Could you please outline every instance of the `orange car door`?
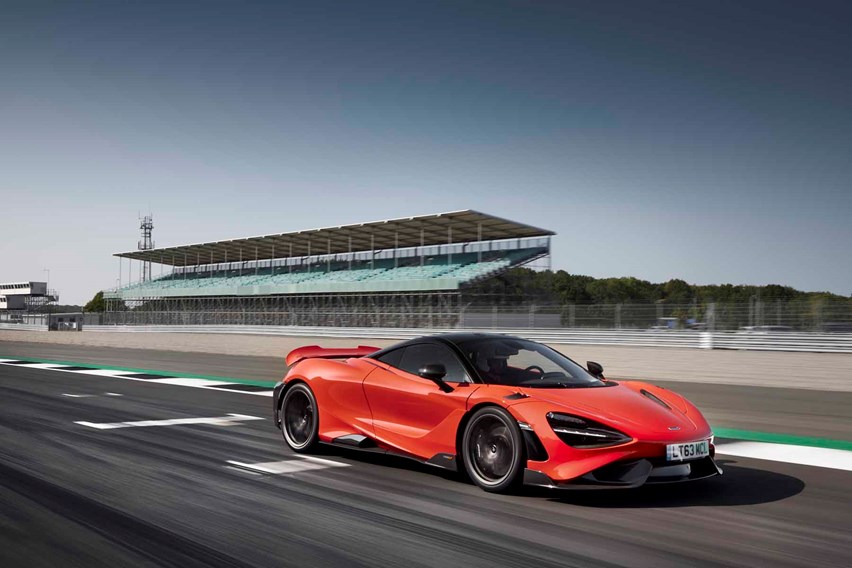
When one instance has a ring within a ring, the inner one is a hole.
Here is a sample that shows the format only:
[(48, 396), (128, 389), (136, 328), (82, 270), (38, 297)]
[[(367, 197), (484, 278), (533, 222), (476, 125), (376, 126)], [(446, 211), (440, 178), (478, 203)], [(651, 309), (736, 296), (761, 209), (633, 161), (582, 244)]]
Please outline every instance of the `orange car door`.
[[(435, 343), (414, 344), (402, 348), (402, 352), (389, 359), (392, 363), (384, 365), (368, 375), (364, 383), (365, 392), (372, 413), (374, 429), (378, 440), (392, 448), (427, 460), (439, 453), (456, 454), (455, 443), (457, 427), (466, 409), (467, 400), (477, 387), (470, 382), (463, 367), (449, 347)], [(418, 376), (417, 372), (424, 364), (443, 364), (448, 371), (444, 379), (455, 390), (445, 393), (431, 380)]]

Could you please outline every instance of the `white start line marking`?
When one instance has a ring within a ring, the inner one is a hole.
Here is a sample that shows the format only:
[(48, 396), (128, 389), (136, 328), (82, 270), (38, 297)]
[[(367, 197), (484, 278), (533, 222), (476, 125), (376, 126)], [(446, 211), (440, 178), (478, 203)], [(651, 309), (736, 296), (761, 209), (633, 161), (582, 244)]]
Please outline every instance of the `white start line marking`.
[(308, 456), (294, 455), (297, 459), (269, 462), (255, 463), (251, 464), (230, 460), (227, 463), (234, 467), (255, 473), (276, 474), (286, 474), (339, 467), (349, 467), (350, 464), (343, 463), (325, 459)]
[(155, 420), (148, 420), (127, 422), (109, 423), (96, 423), (84, 421), (76, 421), (75, 424), (101, 430), (105, 430), (136, 427), (148, 427), (205, 424), (205, 425), (228, 426), (236, 425), (244, 421), (264, 420), (264, 418), (239, 414), (228, 414), (227, 416), (221, 417), (210, 417)]
[(745, 441), (736, 441), (716, 445), (717, 454), (721, 455), (751, 458), (842, 470), (852, 471), (852, 452), (845, 450), (782, 444)]
[[(77, 374), (116, 378), (127, 380), (189, 387), (220, 391), (233, 392), (249, 395), (269, 397), (273, 395), (272, 387), (257, 386), (249, 383), (238, 383), (221, 380), (194, 378), (174, 377), (136, 371), (109, 369), (86, 368), (85, 364), (78, 366), (67, 364), (30, 362), (12, 359), (0, 358), (0, 364), (12, 365), (23, 368), (71, 372)], [(111, 394), (107, 396), (122, 396), (117, 394)]]

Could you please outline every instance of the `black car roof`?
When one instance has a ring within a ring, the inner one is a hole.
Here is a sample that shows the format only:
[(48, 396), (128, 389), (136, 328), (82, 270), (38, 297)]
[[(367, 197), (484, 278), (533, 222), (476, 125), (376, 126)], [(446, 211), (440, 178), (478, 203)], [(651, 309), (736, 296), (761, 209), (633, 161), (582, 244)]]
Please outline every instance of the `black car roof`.
[(407, 345), (426, 342), (436, 342), (450, 344), (456, 347), (460, 344), (472, 340), (493, 338), (494, 339), (521, 339), (514, 336), (504, 334), (481, 332), (449, 332), (430, 335), (426, 335), (406, 340), (389, 346), (370, 356), (370, 358), (375, 358), (385, 353)]
[(491, 338), (496, 339), (516, 338), (516, 337), (505, 334), (482, 332), (451, 332), (428, 336), (424, 336), (423, 338), (433, 338), (452, 343), (457, 345), (471, 340), (482, 339), (487, 339)]

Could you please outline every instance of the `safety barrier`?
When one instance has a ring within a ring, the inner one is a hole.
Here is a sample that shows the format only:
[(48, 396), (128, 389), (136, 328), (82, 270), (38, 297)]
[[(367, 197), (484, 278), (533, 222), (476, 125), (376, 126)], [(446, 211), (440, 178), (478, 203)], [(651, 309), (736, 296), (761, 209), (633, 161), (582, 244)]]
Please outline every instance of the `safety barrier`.
[(23, 331), (47, 331), (47, 324), (26, 324), (10, 323), (2, 322), (0, 325), (0, 329), (7, 329)]
[(447, 330), (443, 329), (316, 327), (274, 326), (241, 326), (235, 325), (207, 326), (113, 326), (92, 325), (85, 327), (86, 331), (103, 332), (153, 332), (246, 334), (303, 337), (332, 337), (336, 338), (401, 340), (430, 334), (450, 331), (485, 332), (497, 331), (551, 344), (619, 345), (624, 346), (780, 351), (852, 353), (852, 333), (734, 332), (716, 332), (671, 330), (539, 329), (482, 329)]

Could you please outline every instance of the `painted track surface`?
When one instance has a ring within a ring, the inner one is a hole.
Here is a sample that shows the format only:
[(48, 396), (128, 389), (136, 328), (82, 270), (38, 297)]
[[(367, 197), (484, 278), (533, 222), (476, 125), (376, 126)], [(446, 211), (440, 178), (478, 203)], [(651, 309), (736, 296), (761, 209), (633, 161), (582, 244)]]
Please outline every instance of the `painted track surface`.
[[(228, 467), (228, 460), (251, 463), (294, 459), (268, 419), (224, 427), (205, 425), (98, 430), (76, 425), (76, 421), (111, 422), (223, 416), (232, 413), (268, 418), (270, 411), (268, 398), (0, 365), (0, 566), (280, 566), (285, 565), (372, 566), (692, 566), (701, 565), (844, 566), (852, 555), (851, 472), (748, 459), (722, 459), (727, 475), (707, 482), (626, 492), (528, 492), (521, 496), (492, 496), (456, 478), (405, 460), (330, 450), (322, 457), (348, 466), (280, 475), (260, 475)], [(262, 374), (265, 361), (220, 360), (221, 370), (240, 367)], [(807, 419), (817, 420), (822, 407), (799, 408)], [(163, 355), (139, 353), (154, 368)], [(788, 412), (792, 402), (780, 396), (777, 412)], [(724, 404), (725, 391), (708, 392)], [(69, 393), (93, 395), (87, 398), (68, 398)]]

